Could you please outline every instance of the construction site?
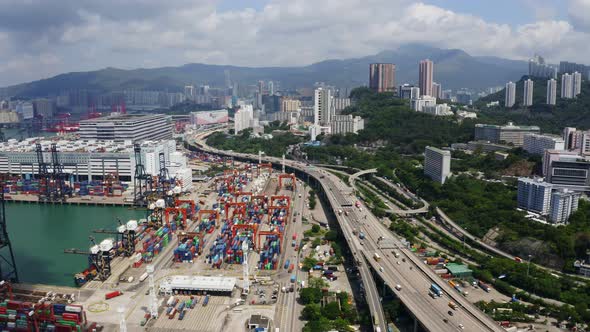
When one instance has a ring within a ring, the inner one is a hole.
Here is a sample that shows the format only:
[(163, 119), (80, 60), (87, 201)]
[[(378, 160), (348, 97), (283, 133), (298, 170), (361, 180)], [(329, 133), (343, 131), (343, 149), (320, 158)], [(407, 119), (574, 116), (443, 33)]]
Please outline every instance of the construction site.
[[(133, 150), (136, 154), (133, 182), (127, 184), (135, 207), (145, 210), (145, 217), (132, 220), (120, 220), (110, 228), (95, 229), (86, 248), (64, 248), (64, 254), (86, 256), (88, 261), (72, 279), (76, 287), (35, 286), (18, 284), (15, 263), (12, 278), (5, 277), (3, 299), (0, 303), (0, 327), (5, 330), (60, 331), (90, 331), (102, 329), (108, 331), (173, 331), (180, 330), (203, 331), (248, 330), (247, 325), (254, 314), (268, 327), (294, 326), (297, 315), (289, 315), (297, 308), (296, 291), (307, 281), (307, 274), (301, 271), (300, 258), (313, 249), (302, 243), (303, 232), (312, 226), (301, 221), (307, 208), (308, 188), (293, 175), (273, 169), (271, 164), (257, 163), (243, 163), (202, 153), (188, 155), (189, 163), (224, 169), (205, 181), (193, 183), (189, 190), (183, 190), (180, 181), (171, 176), (164, 156), (160, 155), (157, 175), (148, 174), (141, 159), (141, 147), (136, 145)], [(61, 201), (69, 199), (71, 193), (58, 159), (46, 162), (38, 145), (36, 150), (39, 155), (38, 200)], [(8, 185), (13, 179), (7, 178), (4, 183)]]

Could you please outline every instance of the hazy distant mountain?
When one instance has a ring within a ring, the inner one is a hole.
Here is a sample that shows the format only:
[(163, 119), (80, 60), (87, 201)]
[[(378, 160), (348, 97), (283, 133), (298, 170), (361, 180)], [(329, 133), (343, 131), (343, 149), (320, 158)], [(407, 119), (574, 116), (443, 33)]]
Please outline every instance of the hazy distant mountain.
[(85, 89), (103, 92), (130, 89), (181, 91), (186, 83), (205, 84), (212, 86), (223, 86), (225, 80), (224, 71), (229, 70), (232, 80), (242, 84), (254, 84), (259, 80), (270, 80), (279, 81), (282, 88), (293, 88), (311, 85), (315, 82), (321, 81), (340, 87), (354, 87), (368, 84), (368, 64), (374, 62), (391, 62), (397, 65), (396, 83), (417, 83), (419, 59), (429, 58), (435, 62), (434, 80), (443, 84), (443, 89), (472, 88), (477, 89), (501, 85), (510, 80), (516, 80), (526, 73), (528, 64), (524, 61), (518, 61), (492, 57), (480, 57), (472, 56), (461, 50), (453, 49), (442, 49), (413, 44), (404, 46), (396, 50), (383, 51), (377, 54), (360, 58), (339, 60), (328, 60), (301, 67), (266, 67), (258, 68), (221, 65), (189, 64), (177, 67), (126, 70), (111, 68), (87, 72), (76, 72), (63, 74), (50, 78), (0, 89), (0, 95), (16, 95), (30, 97), (54, 95), (69, 89)]

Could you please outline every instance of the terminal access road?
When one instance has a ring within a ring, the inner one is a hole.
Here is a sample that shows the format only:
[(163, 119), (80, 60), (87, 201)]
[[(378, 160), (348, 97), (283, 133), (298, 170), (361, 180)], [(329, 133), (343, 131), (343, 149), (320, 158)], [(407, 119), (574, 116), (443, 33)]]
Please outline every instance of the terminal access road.
[[(404, 248), (400, 240), (395, 238), (383, 224), (361, 204), (359, 208), (353, 207), (354, 196), (351, 188), (333, 174), (300, 162), (286, 161), (286, 165), (315, 178), (322, 186), (334, 211), (343, 210), (348, 213), (335, 213), (346, 239), (358, 262), (369, 306), (374, 317), (375, 328), (385, 332), (385, 323), (380, 299), (374, 286), (368, 267), (372, 267), (393, 290), (408, 309), (427, 331), (503, 331), (500, 326), (442, 280), (436, 274), (408, 249)], [(202, 139), (212, 132), (202, 133), (196, 137), (196, 143), (203, 150), (212, 153), (257, 161), (259, 156), (215, 149), (207, 146)], [(394, 240), (401, 255), (399, 259), (394, 256), (391, 249), (380, 248), (379, 244), (381, 235)], [(433, 299), (428, 294), (428, 290), (433, 282), (437, 283), (444, 293), (442, 298)], [(362, 227), (367, 236), (362, 242), (353, 233), (355, 227)], [(282, 162), (280, 158), (264, 157), (262, 161), (274, 163), (278, 165)], [(458, 304), (457, 310), (452, 310), (448, 305), (448, 299)], [(373, 257), (375, 252), (382, 258), (377, 262)], [(397, 263), (402, 257), (406, 257), (405, 262)], [(395, 289), (395, 285), (401, 285), (401, 290)], [(453, 312), (452, 316), (447, 313)], [(366, 261), (369, 265), (362, 263)]]

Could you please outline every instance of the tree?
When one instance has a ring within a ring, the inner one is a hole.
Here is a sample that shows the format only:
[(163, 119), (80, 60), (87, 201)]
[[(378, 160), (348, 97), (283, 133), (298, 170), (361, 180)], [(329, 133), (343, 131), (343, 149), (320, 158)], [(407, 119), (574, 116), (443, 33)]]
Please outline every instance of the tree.
[(336, 241), (338, 237), (338, 232), (335, 230), (331, 230), (325, 233), (324, 239), (328, 241)]
[(326, 317), (331, 320), (333, 320), (339, 317), (340, 316), (340, 312), (339, 303), (337, 302), (333, 302), (326, 304), (322, 309), (322, 315)]
[(319, 225), (315, 224), (313, 224), (311, 229), (313, 233), (317, 233), (320, 232), (321, 229)]
[(320, 302), (322, 295), (321, 289), (317, 288), (308, 287), (306, 288), (302, 288), (300, 291), (300, 298), (303, 304), (318, 303)]
[(312, 257), (305, 257), (303, 261), (302, 269), (305, 271), (308, 271), (312, 269), (317, 264), (318, 260)]
[(312, 288), (316, 288), (320, 289), (324, 288), (328, 286), (327, 282), (325, 281), (321, 278), (313, 278), (313, 277), (308, 279), (308, 286)]
[(312, 303), (311, 304), (307, 304), (302, 311), (302, 318), (305, 320), (311, 321), (315, 321), (319, 320), (322, 316), (320, 304)]

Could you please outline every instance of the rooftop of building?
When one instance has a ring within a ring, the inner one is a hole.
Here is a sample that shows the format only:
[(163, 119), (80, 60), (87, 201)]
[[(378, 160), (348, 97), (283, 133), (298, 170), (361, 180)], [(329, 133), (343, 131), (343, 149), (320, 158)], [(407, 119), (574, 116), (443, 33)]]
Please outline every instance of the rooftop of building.
[(561, 136), (549, 134), (531, 133), (529, 133), (525, 135), (526, 138), (526, 136), (542, 138), (547, 138), (552, 139), (558, 142), (564, 142), (563, 138)]
[(471, 271), (466, 265), (462, 264), (452, 263), (448, 263), (446, 266), (446, 267), (452, 275), (453, 274), (459, 274), (472, 273), (472, 269)]
[(429, 146), (427, 146), (426, 149), (435, 152), (445, 155), (451, 155), (451, 152), (447, 150), (443, 150), (435, 147)]
[(270, 319), (267, 317), (263, 316), (259, 314), (252, 314), (249, 320), (249, 324), (252, 325), (256, 325), (259, 327), (264, 327), (268, 328), (270, 325)]
[[(129, 153), (133, 152), (133, 143), (129, 141), (99, 140), (85, 140), (65, 139), (58, 137), (49, 138), (43, 137), (33, 137), (21, 140), (11, 139), (0, 143), (0, 152), (34, 152), (37, 143), (41, 144), (44, 151), (49, 151), (51, 145), (55, 143), (59, 152), (87, 152), (102, 153), (106, 152), (113, 153)], [(140, 145), (143, 148), (151, 148), (160, 144), (165, 141), (142, 141)]]
[(163, 282), (170, 285), (174, 289), (189, 289), (213, 291), (227, 292), (231, 292), (235, 287), (237, 280), (236, 278), (226, 277), (193, 276), (176, 275), (168, 278)]
[(485, 124), (477, 124), (474, 126), (480, 128), (501, 129), (512, 129), (527, 130), (531, 130), (540, 131), (540, 127), (536, 126), (530, 126), (516, 125), (511, 122), (509, 122), (505, 125), (501, 125)]
[(165, 116), (167, 115), (163, 114), (114, 114), (116, 115), (111, 115), (103, 117), (91, 119), (84, 120), (80, 121), (80, 124), (90, 123), (111, 122), (118, 122), (136, 120), (142, 120)]

